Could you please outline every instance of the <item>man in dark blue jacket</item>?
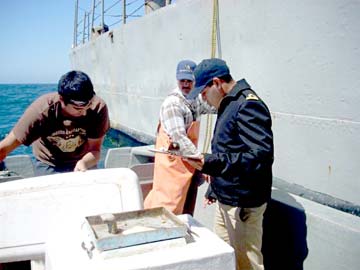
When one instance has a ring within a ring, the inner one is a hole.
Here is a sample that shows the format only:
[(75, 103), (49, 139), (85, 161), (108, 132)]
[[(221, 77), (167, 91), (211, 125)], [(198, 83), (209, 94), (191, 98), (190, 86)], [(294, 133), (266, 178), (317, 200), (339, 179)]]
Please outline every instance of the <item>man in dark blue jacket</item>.
[(271, 128), (271, 113), (265, 104), (251, 88), (249, 84), (243, 79), (237, 82), (233, 80), (228, 67), (222, 59), (206, 59), (201, 62), (194, 71), (196, 83), (195, 87), (189, 95), (189, 98), (193, 98), (200, 94), (211, 105), (218, 109), (218, 114), (212, 141), (212, 153), (202, 155), (197, 159), (186, 159), (190, 164), (203, 173), (212, 176), (204, 203), (211, 204), (217, 200), (214, 230), (218, 235), (235, 249), (237, 264), (237, 269), (264, 269), (261, 250), (262, 240), (262, 222), (267, 203), (271, 196), (273, 151), (273, 136)]

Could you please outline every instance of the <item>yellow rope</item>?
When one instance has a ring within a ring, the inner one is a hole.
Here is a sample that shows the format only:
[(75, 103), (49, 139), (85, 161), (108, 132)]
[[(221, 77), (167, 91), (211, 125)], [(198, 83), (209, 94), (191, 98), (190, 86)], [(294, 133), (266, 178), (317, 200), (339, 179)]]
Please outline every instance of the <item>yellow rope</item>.
[[(218, 28), (217, 30), (218, 21), (217, 23), (218, 17), (218, 11), (219, 13), (218, 6), (218, 0), (214, 0), (213, 3), (213, 12), (212, 23), (211, 44), (211, 58), (214, 58), (216, 53), (216, 46), (217, 34)], [(212, 122), (212, 115), (208, 113), (206, 121), (206, 130), (203, 148), (204, 153), (208, 152), (210, 145), (211, 140)]]
[(216, 45), (217, 31), (217, 27), (218, 9), (218, 0), (214, 0), (213, 3), (213, 10), (212, 25), (211, 42), (212, 47), (211, 48), (211, 58), (214, 58), (216, 53)]

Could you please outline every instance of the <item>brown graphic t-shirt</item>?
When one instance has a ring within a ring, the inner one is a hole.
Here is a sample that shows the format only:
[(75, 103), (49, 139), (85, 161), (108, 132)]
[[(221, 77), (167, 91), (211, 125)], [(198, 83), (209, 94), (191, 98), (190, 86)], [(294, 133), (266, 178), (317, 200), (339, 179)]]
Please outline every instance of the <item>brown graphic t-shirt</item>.
[(95, 95), (88, 110), (86, 116), (74, 117), (64, 116), (61, 112), (60, 96), (56, 93), (50, 93), (40, 97), (31, 104), (15, 126), (13, 131), (17, 139), (26, 146), (32, 144), (34, 156), (39, 160), (47, 164), (58, 167), (64, 167), (75, 166), (76, 162), (84, 156), (88, 151), (88, 138), (95, 139), (103, 137), (109, 128), (109, 120), (107, 107), (105, 102), (100, 98)]

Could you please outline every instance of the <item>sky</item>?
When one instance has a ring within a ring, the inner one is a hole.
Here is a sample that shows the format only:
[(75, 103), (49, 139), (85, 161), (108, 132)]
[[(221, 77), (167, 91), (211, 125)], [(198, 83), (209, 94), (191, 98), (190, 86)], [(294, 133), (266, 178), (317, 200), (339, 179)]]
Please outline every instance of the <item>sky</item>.
[[(57, 83), (61, 76), (71, 69), (69, 56), (73, 41), (73, 37), (75, 6), (75, 0), (0, 0), (0, 27), (1, 31), (0, 35), (0, 83)], [(86, 0), (79, 0), (79, 5), (80, 9), (79, 20), (83, 18), (83, 10), (90, 10), (92, 1)], [(108, 0), (105, 5), (105, 8), (115, 2), (115, 0)], [(143, 1), (132, 1), (137, 2), (142, 5)]]
[(59, 1), (53, 0), (0, 0), (0, 27), (1, 31), (0, 44), (0, 83), (57, 83), (61, 75), (67, 72), (70, 68), (69, 54), (72, 46), (74, 17), (74, 7), (75, 5), (73, 0), (63, 0)]

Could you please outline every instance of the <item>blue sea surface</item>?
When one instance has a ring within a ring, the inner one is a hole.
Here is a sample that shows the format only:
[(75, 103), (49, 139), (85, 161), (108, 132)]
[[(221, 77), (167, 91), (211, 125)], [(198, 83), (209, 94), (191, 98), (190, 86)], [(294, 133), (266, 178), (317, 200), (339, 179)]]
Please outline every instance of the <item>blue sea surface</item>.
[[(0, 141), (8, 134), (29, 105), (38, 97), (46, 93), (57, 91), (57, 84), (0, 84)], [(109, 148), (140, 145), (142, 144), (120, 132), (114, 130), (110, 130), (105, 138), (102, 149), (102, 156), (99, 167), (103, 167), (103, 163), (106, 153)], [(32, 151), (31, 146), (27, 147), (22, 145), (13, 151), (10, 155), (26, 154), (32, 157)]]

